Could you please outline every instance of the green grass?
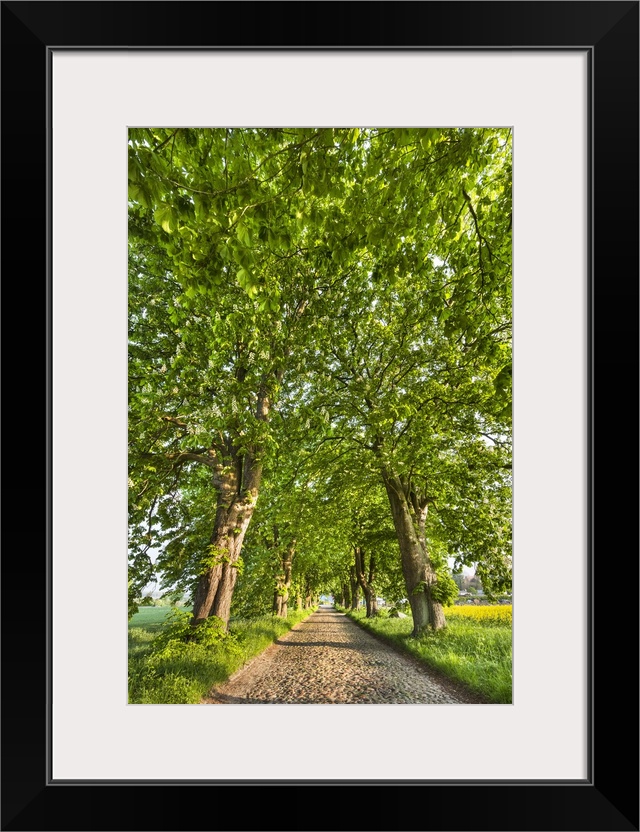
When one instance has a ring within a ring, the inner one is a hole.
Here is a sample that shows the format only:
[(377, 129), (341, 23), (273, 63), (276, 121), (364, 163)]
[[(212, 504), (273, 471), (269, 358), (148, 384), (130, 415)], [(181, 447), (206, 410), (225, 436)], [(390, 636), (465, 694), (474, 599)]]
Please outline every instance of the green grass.
[(146, 607), (139, 610), (128, 622), (128, 639), (129, 659), (141, 659), (150, 652), (153, 639), (163, 629), (167, 617), (173, 610), (169, 607)]
[(381, 636), (410, 654), (493, 703), (512, 703), (512, 629), (509, 625), (451, 618), (447, 622), (447, 627), (442, 631), (428, 633), (418, 638), (411, 638), (411, 632), (413, 625), (411, 617), (402, 619), (383, 617), (366, 619), (364, 611), (344, 610), (351, 618), (364, 627)]
[(250, 659), (259, 654), (277, 639), (311, 614), (313, 609), (290, 612), (287, 619), (266, 616), (258, 619), (231, 621), (229, 634), (217, 640), (213, 644), (185, 643), (175, 639), (164, 646), (153, 640), (167, 629), (167, 615), (173, 611), (169, 608), (147, 608), (139, 611), (129, 622), (129, 702), (133, 704), (198, 704), (213, 685), (224, 682)]
[[(150, 630), (154, 632), (161, 628), (168, 614), (172, 611), (173, 607), (142, 607), (129, 621), (129, 630), (140, 628)], [(185, 609), (190, 610), (187, 606)]]

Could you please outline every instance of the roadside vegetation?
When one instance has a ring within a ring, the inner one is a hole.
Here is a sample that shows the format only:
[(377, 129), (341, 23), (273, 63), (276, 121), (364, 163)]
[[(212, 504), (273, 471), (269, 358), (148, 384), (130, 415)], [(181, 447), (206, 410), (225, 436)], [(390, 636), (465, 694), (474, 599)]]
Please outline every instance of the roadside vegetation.
[(410, 616), (403, 618), (389, 617), (388, 612), (382, 609), (375, 618), (367, 618), (364, 610), (344, 610), (354, 621), (435, 669), (484, 697), (490, 702), (503, 704), (512, 702), (512, 606), (452, 606), (447, 608), (447, 625), (445, 629), (426, 633), (417, 638), (412, 637), (413, 622)]
[(228, 632), (220, 620), (212, 616), (195, 629), (190, 624), (191, 610), (175, 608), (149, 608), (139, 611), (129, 622), (129, 704), (198, 704), (213, 685), (223, 682), (250, 660), (312, 613), (315, 608), (291, 611), (285, 619), (270, 615), (247, 620), (231, 620)]

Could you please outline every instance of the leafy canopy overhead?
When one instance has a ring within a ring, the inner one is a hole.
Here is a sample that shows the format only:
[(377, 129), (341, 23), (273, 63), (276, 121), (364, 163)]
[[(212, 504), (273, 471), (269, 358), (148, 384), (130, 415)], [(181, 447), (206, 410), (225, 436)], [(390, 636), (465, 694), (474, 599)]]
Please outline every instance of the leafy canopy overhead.
[[(199, 558), (215, 519), (216, 503), (210, 492), (216, 464), (229, 467), (248, 456), (266, 461), (288, 457), (285, 467), (268, 466), (272, 495), (282, 471), (324, 452), (327, 478), (338, 471), (345, 506), (384, 465), (431, 501), (428, 529), (433, 548), (485, 568), (487, 585), (508, 581), (510, 545), (511, 292), (511, 134), (507, 129), (282, 128), (270, 129), (144, 128), (129, 131), (130, 508), (132, 573), (139, 583), (149, 577), (149, 546), (165, 547), (161, 566), (174, 578), (197, 579)], [(269, 401), (269, 418), (259, 418), (258, 402)]]

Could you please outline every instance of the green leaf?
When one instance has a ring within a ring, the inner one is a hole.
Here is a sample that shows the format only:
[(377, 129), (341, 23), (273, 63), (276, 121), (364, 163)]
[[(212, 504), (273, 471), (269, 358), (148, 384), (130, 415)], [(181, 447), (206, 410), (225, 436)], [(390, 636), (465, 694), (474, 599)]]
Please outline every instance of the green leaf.
[(512, 382), (512, 366), (510, 362), (501, 369), (494, 379), (494, 386), (497, 391), (502, 392), (510, 389)]
[(238, 238), (245, 246), (249, 247), (251, 244), (251, 238), (250, 233), (248, 229), (244, 223), (239, 222), (236, 229), (236, 234)]
[(176, 219), (172, 208), (165, 205), (154, 211), (154, 219), (163, 229), (167, 233), (172, 233), (177, 227)]
[(135, 159), (130, 156), (128, 162), (128, 176), (129, 180), (137, 182), (139, 178), (139, 170), (138, 165)]

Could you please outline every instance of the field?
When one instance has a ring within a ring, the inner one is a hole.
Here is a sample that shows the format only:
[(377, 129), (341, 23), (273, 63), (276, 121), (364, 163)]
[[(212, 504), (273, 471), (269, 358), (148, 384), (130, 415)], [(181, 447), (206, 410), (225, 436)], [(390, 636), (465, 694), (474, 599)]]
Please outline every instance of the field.
[(274, 641), (312, 613), (315, 608), (291, 612), (286, 620), (270, 616), (244, 621), (232, 621), (228, 635), (211, 628), (200, 643), (184, 643), (183, 637), (189, 626), (190, 611), (186, 609), (158, 608), (150, 607), (142, 609), (129, 620), (129, 704), (197, 704), (213, 685), (224, 681), (253, 657), (259, 654)]
[(413, 624), (411, 618), (391, 618), (384, 616), (367, 620), (363, 611), (347, 611), (349, 615), (361, 625), (390, 641), (417, 658), (486, 698), (488, 702), (500, 704), (512, 703), (512, 606), (465, 606), (445, 607), (447, 626), (445, 630), (428, 634), (416, 639), (410, 637)]
[(130, 648), (137, 643), (137, 639), (140, 634), (138, 631), (144, 631), (153, 635), (161, 630), (167, 616), (173, 609), (169, 607), (143, 607), (128, 621), (129, 639), (129, 644)]

